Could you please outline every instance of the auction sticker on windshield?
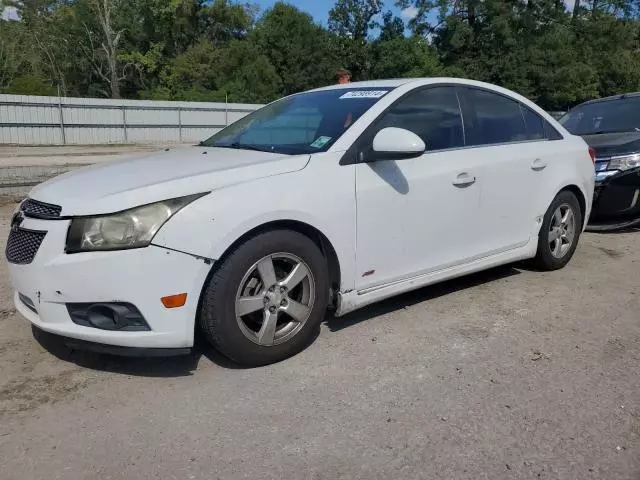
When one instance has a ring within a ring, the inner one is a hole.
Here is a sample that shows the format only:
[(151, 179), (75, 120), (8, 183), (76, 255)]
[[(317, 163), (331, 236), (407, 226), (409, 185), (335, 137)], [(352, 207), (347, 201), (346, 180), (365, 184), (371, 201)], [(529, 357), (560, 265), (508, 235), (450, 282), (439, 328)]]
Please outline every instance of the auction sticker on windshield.
[(327, 136), (319, 136), (310, 146), (314, 148), (321, 148), (328, 143), (331, 139), (331, 137)]
[(364, 90), (360, 91), (349, 91), (338, 98), (342, 99), (347, 99), (370, 98), (380, 98), (386, 94), (389, 90)]

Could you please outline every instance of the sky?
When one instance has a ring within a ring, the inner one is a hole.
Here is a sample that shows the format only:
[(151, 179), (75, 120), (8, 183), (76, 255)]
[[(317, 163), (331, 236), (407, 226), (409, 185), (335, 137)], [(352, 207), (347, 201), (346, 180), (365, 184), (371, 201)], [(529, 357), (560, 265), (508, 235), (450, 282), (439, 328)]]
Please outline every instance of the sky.
[(0, 18), (4, 19), (5, 20), (17, 20), (18, 16), (15, 7), (6, 7), (0, 14)]
[[(335, 0), (287, 0), (287, 2), (312, 15), (315, 20), (325, 25), (327, 24), (329, 10), (335, 5)], [(415, 10), (410, 8), (404, 11), (400, 11), (394, 4), (395, 0), (384, 0), (383, 12), (390, 10), (407, 21), (415, 15)], [(250, 3), (257, 3), (263, 11), (272, 6), (277, 0), (246, 0)]]

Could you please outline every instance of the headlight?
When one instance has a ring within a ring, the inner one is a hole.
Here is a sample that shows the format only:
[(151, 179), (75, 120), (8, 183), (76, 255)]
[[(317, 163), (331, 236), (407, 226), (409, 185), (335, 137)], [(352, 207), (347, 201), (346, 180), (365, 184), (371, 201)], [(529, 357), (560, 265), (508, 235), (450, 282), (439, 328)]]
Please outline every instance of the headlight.
[(622, 171), (626, 170), (640, 166), (640, 154), (633, 154), (635, 155), (630, 155), (611, 158), (608, 165), (607, 170), (618, 170)]
[(189, 196), (163, 201), (112, 214), (90, 217), (77, 217), (72, 220), (67, 236), (66, 253), (89, 251), (118, 250), (145, 247), (149, 245), (155, 235), (165, 222), (181, 209), (204, 194), (197, 194)]

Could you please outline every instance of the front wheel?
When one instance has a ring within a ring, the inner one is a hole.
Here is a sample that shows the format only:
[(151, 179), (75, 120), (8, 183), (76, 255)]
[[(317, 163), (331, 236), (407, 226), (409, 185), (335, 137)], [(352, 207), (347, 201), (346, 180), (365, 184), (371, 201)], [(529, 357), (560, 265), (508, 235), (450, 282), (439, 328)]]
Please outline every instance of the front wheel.
[(582, 215), (578, 199), (571, 191), (562, 191), (556, 197), (551, 204), (544, 217), (539, 233), (537, 254), (534, 260), (535, 265), (542, 270), (556, 270), (564, 267), (570, 260), (575, 252), (582, 229)]
[(277, 362), (297, 354), (314, 340), (327, 308), (329, 290), (327, 266), (325, 259), (317, 245), (307, 237), (297, 232), (286, 230), (274, 230), (257, 235), (241, 245), (222, 261), (204, 291), (200, 315), (200, 324), (208, 340), (218, 351), (237, 363), (248, 366), (257, 366)]

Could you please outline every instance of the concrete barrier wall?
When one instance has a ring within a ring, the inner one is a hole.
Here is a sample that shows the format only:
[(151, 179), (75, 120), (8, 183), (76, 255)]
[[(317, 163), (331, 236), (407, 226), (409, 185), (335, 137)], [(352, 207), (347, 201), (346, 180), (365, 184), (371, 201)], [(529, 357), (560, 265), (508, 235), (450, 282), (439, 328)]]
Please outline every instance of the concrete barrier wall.
[(91, 145), (115, 143), (188, 143), (200, 141), (261, 106), (249, 104), (128, 100), (12, 95), (0, 94), (0, 144), (11, 145)]

